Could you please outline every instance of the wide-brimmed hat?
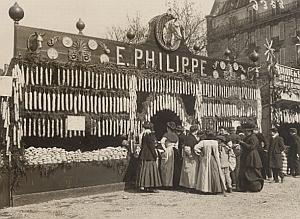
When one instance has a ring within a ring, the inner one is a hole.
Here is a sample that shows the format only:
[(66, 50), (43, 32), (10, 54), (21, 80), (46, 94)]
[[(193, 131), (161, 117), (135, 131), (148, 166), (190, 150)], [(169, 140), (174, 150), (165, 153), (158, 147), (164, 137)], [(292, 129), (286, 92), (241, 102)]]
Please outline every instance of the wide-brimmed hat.
[(167, 127), (171, 129), (171, 130), (175, 130), (176, 129), (176, 125), (175, 122), (167, 122)]
[(153, 124), (150, 122), (144, 122), (143, 124), (143, 128), (148, 129), (152, 129), (153, 128)]
[(220, 135), (216, 136), (217, 141), (218, 140), (221, 140), (222, 142), (226, 142), (226, 137), (221, 135)]
[(191, 125), (190, 128), (190, 132), (194, 132), (198, 130), (198, 126), (196, 125)]
[(250, 131), (248, 130), (253, 131), (254, 130), (256, 126), (254, 125), (256, 124), (250, 123), (245, 123), (241, 125), (241, 127), (243, 130)]
[(297, 129), (295, 128), (291, 128), (290, 127), (289, 132), (297, 133)]

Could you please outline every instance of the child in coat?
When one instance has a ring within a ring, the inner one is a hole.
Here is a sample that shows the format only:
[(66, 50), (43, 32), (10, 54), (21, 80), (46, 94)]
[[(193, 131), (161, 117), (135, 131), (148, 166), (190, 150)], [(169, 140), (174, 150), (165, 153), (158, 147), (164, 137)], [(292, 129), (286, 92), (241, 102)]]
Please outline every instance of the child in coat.
[(229, 193), (233, 192), (232, 191), (232, 181), (230, 175), (229, 162), (230, 154), (230, 150), (233, 150), (227, 145), (226, 144), (226, 140), (225, 136), (217, 136), (217, 139), (219, 144), (220, 160), (221, 164), (221, 168), (224, 174), (226, 183), (227, 191)]

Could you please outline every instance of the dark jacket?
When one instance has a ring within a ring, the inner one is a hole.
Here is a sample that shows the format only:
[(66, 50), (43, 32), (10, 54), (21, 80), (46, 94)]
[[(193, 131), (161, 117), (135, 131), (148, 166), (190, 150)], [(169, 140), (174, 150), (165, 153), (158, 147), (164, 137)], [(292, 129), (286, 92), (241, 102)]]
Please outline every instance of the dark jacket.
[(184, 142), (184, 146), (189, 146), (191, 149), (192, 154), (195, 156), (196, 156), (194, 149), (194, 147), (198, 142), (195, 136), (191, 134), (189, 134), (185, 137)]
[[(262, 150), (267, 149), (266, 146), (267, 145), (266, 142), (264, 135), (261, 133), (257, 133), (256, 136), (259, 142), (258, 149), (259, 152), (264, 151)], [(264, 144), (264, 147), (261, 145)]]
[(259, 142), (255, 134), (251, 134), (251, 135), (245, 137), (244, 141), (242, 142), (240, 142), (242, 151), (241, 152), (240, 159), (240, 163), (241, 169), (244, 168), (248, 168), (250, 167), (259, 169), (262, 168), (262, 163), (258, 152), (257, 149)]
[(156, 138), (154, 134), (155, 133), (144, 133), (142, 137), (141, 148), (141, 150), (139, 154), (139, 159), (149, 161), (156, 161), (157, 158), (157, 154), (155, 149), (157, 141), (156, 142)]
[(290, 149), (291, 153), (290, 153), (293, 158), (296, 157), (296, 154), (299, 154), (300, 157), (300, 137), (296, 134), (297, 135), (292, 135), (291, 140), (291, 144), (290, 142), (291, 146), (290, 144), (291, 148)]
[(284, 142), (283, 138), (279, 136), (274, 137), (276, 138), (271, 138), (270, 142), (269, 151), (268, 150), (269, 156), (269, 164), (270, 168), (274, 168), (281, 169), (283, 165), (282, 159), (282, 155), (281, 152), (285, 150)]

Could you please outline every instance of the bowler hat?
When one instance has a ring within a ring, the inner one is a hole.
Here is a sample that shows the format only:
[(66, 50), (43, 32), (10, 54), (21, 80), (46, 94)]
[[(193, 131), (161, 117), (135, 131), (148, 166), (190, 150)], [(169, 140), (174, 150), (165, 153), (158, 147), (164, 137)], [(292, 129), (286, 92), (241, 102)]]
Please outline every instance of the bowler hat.
[(143, 128), (148, 129), (152, 129), (153, 128), (153, 124), (150, 122), (147, 122), (143, 123)]
[(171, 130), (175, 130), (176, 129), (176, 125), (175, 122), (167, 122), (167, 127), (171, 129)]
[(297, 133), (297, 129), (295, 128), (290, 128), (289, 131), (295, 133)]

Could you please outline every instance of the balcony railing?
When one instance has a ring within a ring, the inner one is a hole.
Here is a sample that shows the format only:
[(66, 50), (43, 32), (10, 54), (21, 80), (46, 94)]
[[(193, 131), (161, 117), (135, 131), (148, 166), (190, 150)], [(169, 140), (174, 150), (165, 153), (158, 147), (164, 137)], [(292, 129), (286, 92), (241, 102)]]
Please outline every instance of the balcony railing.
[(208, 33), (209, 38), (215, 38), (226, 35), (235, 33), (236, 32), (241, 29), (246, 28), (250, 28), (259, 24), (277, 19), (296, 12), (300, 10), (300, 0), (298, 0), (284, 5), (284, 9), (276, 10), (269, 10), (265, 12), (260, 13), (255, 16), (251, 18), (250, 17), (242, 19), (240, 19), (233, 23), (224, 25), (210, 30)]

